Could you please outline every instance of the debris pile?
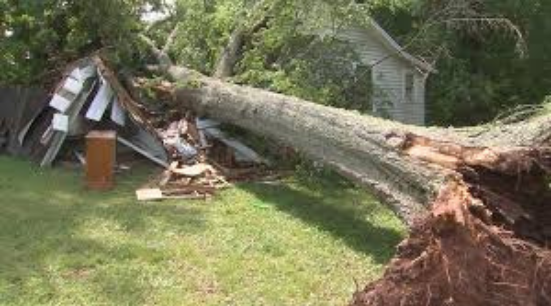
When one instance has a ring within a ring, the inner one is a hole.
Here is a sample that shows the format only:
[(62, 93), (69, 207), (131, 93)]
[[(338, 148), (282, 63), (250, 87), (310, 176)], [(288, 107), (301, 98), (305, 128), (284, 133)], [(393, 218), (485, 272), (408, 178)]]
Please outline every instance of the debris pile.
[[(59, 156), (64, 146), (71, 151), (83, 162), (82, 153), (78, 151), (78, 146), (66, 146), (67, 143), (72, 143), (76, 140), (83, 140), (86, 134), (93, 130), (112, 130), (117, 132), (117, 141), (164, 167), (168, 167), (168, 156), (161, 142), (155, 135), (155, 130), (149, 123), (144, 113), (134, 101), (99, 57), (79, 61), (69, 68), (51, 95), (47, 97), (41, 96), (22, 106), (23, 110), (6, 112), (6, 116), (21, 114), (19, 122), (11, 125), (11, 141), (17, 142), (13, 146), (19, 155), (27, 156), (37, 161), (42, 167), (50, 166)], [(15, 100), (5, 104), (4, 108), (15, 105)]]
[(165, 169), (164, 173), (148, 187), (137, 191), (138, 200), (147, 200), (174, 198), (194, 199), (211, 197), (219, 189), (229, 186), (229, 181), (248, 179), (262, 172), (267, 162), (249, 147), (224, 133), (219, 122), (207, 119), (197, 118), (190, 113), (168, 120), (161, 114), (152, 114), (132, 96), (98, 55), (78, 61), (69, 67), (51, 95), (33, 91), (29, 94), (19, 95), (24, 104), (14, 100), (1, 105), (7, 110), (0, 117), (0, 150), (9, 144), (12, 150), (32, 158), (44, 167), (61, 158), (61, 152), (71, 151), (71, 156), (84, 165), (86, 160), (80, 143), (90, 131), (115, 131), (117, 142), (124, 148), (142, 156)]
[(228, 136), (220, 129), (220, 123), (213, 120), (196, 118), (191, 114), (187, 114), (181, 119), (170, 122), (166, 128), (159, 128), (158, 133), (168, 153), (171, 163), (161, 176), (147, 186), (136, 192), (139, 200), (178, 199), (207, 199), (214, 195), (216, 191), (230, 186), (230, 181), (248, 180), (267, 173), (263, 166), (269, 163), (254, 151), (239, 141)]

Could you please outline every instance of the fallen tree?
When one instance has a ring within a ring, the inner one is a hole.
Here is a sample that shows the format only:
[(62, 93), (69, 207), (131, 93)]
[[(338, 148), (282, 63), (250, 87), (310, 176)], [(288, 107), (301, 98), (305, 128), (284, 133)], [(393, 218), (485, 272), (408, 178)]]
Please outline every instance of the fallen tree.
[(149, 41), (160, 64), (158, 68), (179, 83), (173, 90), (175, 106), (191, 110), (278, 140), (331, 167), (371, 191), (391, 207), (411, 228), (410, 237), (399, 246), (397, 256), (391, 263), (383, 279), (356, 292), (353, 305), (551, 305), (551, 255), (547, 246), (551, 240), (551, 194), (548, 179), (551, 172), (551, 115), (541, 115), (518, 123), (460, 129), (427, 128), (411, 126), (320, 105), (295, 98), (247, 87), (234, 85), (201, 75), (184, 67), (174, 66), (167, 55)]

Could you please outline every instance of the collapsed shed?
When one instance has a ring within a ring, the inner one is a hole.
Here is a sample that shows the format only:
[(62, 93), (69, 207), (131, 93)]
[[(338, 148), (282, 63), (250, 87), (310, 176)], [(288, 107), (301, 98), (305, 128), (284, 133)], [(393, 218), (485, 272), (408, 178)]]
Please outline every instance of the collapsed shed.
[(214, 194), (215, 190), (229, 185), (227, 179), (237, 176), (232, 169), (238, 168), (245, 173), (256, 170), (268, 162), (253, 150), (239, 141), (228, 136), (221, 130), (219, 122), (203, 118), (197, 118), (191, 112), (171, 120), (153, 120), (151, 113), (142, 105), (137, 102), (119, 81), (115, 74), (100, 57), (95, 56), (76, 62), (67, 69), (62, 79), (50, 95), (40, 90), (7, 90), (8, 94), (2, 96), (2, 114), (0, 118), (0, 148), (7, 145), (8, 153), (27, 156), (36, 161), (43, 167), (51, 166), (58, 159), (63, 151), (85, 165), (86, 161), (79, 144), (90, 131), (105, 130), (116, 131), (118, 144), (140, 155), (166, 170), (160, 179), (150, 186), (137, 192), (139, 199), (147, 200), (167, 198), (203, 198)]

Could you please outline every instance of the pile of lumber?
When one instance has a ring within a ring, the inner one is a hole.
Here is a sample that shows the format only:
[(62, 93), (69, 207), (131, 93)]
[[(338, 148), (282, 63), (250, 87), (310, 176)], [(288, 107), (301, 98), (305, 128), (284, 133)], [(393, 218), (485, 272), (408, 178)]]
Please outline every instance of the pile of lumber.
[(141, 201), (147, 201), (167, 199), (207, 199), (215, 195), (216, 191), (231, 186), (230, 182), (250, 180), (266, 173), (264, 166), (267, 162), (254, 151), (239, 141), (228, 136), (219, 128), (220, 123), (212, 120), (196, 118), (189, 112), (181, 119), (170, 122), (165, 128), (158, 128), (158, 135), (162, 140), (171, 160), (170, 166), (161, 175), (151, 182), (147, 186), (136, 191), (137, 198)]
[(172, 121), (157, 129), (157, 136), (161, 139), (171, 161), (169, 167), (158, 177), (143, 188), (136, 191), (138, 200), (145, 201), (168, 199), (207, 199), (215, 195), (216, 191), (231, 186), (231, 182), (252, 180), (268, 173), (264, 167), (268, 162), (253, 150), (238, 140), (228, 136), (220, 128), (220, 123), (213, 120), (196, 118), (192, 113), (188, 113), (180, 119)]
[[(32, 158), (45, 168), (68, 156), (80, 165), (86, 165), (86, 159), (80, 151), (86, 136), (91, 131), (114, 131), (120, 147), (117, 151), (118, 156), (130, 151), (152, 162), (163, 169), (162, 175), (143, 188), (136, 192), (139, 200), (150, 200), (171, 198), (194, 199), (210, 198), (218, 190), (229, 186), (233, 182), (259, 178), (269, 163), (252, 149), (233, 137), (228, 136), (222, 129), (221, 123), (210, 119), (197, 117), (191, 112), (172, 113), (168, 112), (154, 112), (139, 100), (135, 87), (120, 82), (116, 74), (100, 56), (92, 56), (71, 64), (49, 94), (36, 89), (2, 88), (3, 98), (0, 104), (0, 151), (8, 151)], [(115, 165), (117, 170), (122, 165)]]

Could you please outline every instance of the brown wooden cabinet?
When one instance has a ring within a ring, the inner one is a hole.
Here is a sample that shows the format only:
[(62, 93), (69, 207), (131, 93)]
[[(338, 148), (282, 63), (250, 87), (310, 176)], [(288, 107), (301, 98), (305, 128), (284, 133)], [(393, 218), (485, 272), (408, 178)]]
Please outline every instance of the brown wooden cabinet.
[(114, 188), (114, 171), (116, 160), (116, 146), (117, 136), (115, 131), (91, 131), (86, 137), (86, 184), (87, 188), (95, 190), (108, 190)]

